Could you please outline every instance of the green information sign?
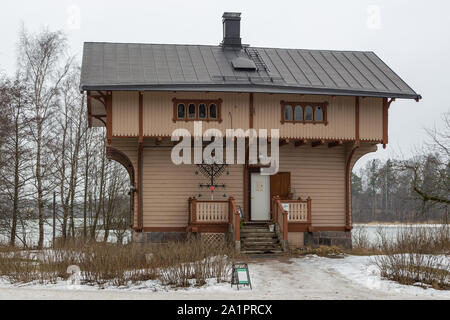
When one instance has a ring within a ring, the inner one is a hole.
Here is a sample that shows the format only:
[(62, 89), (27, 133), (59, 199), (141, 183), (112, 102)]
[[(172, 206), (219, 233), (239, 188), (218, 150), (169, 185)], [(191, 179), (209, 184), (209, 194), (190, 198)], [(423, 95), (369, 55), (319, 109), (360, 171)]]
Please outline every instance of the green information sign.
[(250, 286), (251, 290), (252, 288), (249, 272), (248, 265), (244, 263), (237, 263), (233, 265), (232, 277), (231, 286), (236, 285), (239, 291), (239, 285), (244, 286)]

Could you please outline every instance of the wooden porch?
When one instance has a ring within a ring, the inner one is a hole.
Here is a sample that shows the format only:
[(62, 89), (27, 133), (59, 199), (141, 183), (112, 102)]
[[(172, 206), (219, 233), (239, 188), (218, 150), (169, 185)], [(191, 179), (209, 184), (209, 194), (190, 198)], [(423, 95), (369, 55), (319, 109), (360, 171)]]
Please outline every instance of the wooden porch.
[[(241, 243), (241, 222), (249, 222), (247, 221), (241, 221), (241, 212), (239, 211), (234, 198), (231, 197), (227, 200), (200, 200), (193, 198), (188, 198), (189, 218), (189, 224), (187, 228), (187, 233), (232, 233), (232, 239), (235, 243), (236, 247), (240, 249)], [(267, 223), (276, 225), (275, 231), (282, 242), (283, 248), (287, 249), (288, 239), (289, 232), (312, 232), (312, 200), (309, 196), (306, 200), (299, 199), (295, 200), (283, 200), (278, 196), (274, 196), (271, 201), (271, 221)]]

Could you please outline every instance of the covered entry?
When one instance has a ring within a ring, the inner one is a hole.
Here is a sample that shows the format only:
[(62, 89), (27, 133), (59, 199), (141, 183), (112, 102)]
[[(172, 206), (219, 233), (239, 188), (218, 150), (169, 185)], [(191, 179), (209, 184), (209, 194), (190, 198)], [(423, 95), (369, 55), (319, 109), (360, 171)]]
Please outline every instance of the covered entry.
[(282, 199), (290, 199), (290, 173), (278, 173), (277, 175), (269, 176), (260, 175), (260, 169), (250, 171), (249, 176), (249, 194), (250, 202), (249, 200), (250, 221), (269, 221), (271, 218), (271, 200), (274, 196), (278, 196)]

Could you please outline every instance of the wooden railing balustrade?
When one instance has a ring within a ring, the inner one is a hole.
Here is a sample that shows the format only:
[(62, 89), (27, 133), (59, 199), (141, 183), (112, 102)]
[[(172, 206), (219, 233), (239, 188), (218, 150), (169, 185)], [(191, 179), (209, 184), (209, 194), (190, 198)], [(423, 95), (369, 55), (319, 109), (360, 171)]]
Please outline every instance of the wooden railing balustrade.
[(240, 226), (241, 222), (240, 213), (237, 207), (235, 199), (231, 197), (227, 200), (199, 200), (195, 198), (189, 198), (189, 225), (201, 225), (228, 224), (232, 225), (235, 236), (235, 241), (240, 241)]
[[(297, 200), (283, 200), (276, 196), (272, 200), (272, 218), (274, 222), (278, 225), (283, 235), (283, 240), (288, 241), (289, 224), (304, 224), (308, 227), (311, 227), (312, 223), (312, 201), (309, 196), (307, 200), (303, 200), (300, 198)], [(283, 205), (288, 205), (288, 209), (286, 210)]]

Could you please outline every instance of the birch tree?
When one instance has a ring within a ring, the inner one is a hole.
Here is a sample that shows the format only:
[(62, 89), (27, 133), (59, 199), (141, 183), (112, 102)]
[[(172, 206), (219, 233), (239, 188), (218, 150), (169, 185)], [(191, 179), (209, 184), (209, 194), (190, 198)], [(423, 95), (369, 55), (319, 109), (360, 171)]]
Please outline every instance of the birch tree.
[(48, 30), (44, 30), (38, 34), (34, 34), (27, 32), (24, 27), (20, 34), (19, 49), (19, 67), (24, 76), (25, 82), (30, 91), (30, 117), (32, 113), (30, 129), (34, 145), (34, 184), (36, 191), (37, 212), (39, 221), (39, 232), (38, 249), (42, 249), (44, 242), (44, 199), (49, 188), (46, 185), (46, 180), (50, 175), (52, 169), (51, 164), (46, 160), (50, 158), (46, 156), (52, 143), (52, 117), (54, 112), (58, 107), (57, 100), (61, 83), (68, 72), (72, 61), (72, 58), (67, 58), (66, 53), (67, 46), (65, 36), (60, 32), (52, 32)]

